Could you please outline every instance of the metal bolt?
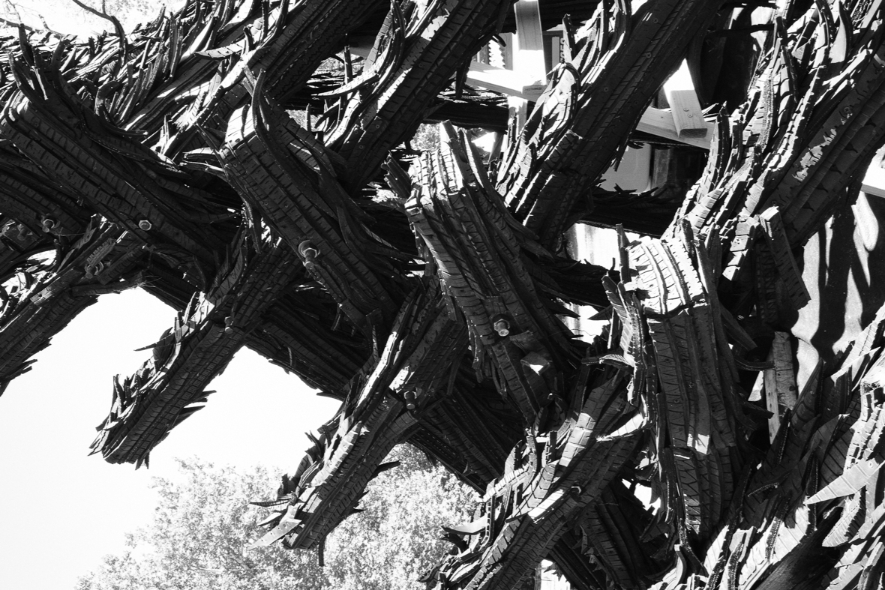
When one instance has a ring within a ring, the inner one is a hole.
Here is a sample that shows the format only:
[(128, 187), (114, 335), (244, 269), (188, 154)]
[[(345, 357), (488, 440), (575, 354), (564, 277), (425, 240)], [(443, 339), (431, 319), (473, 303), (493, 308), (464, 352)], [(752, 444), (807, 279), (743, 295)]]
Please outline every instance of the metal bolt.
[(308, 263), (313, 262), (318, 254), (318, 250), (314, 247), (310, 241), (305, 241), (300, 244), (298, 248), (299, 252)]
[(408, 391), (405, 395), (406, 406), (407, 410), (411, 411), (415, 410), (416, 406), (415, 402), (416, 400), (416, 394), (412, 391)]
[(500, 337), (504, 337), (508, 336), (510, 332), (510, 326), (508, 321), (502, 319), (494, 322), (493, 327)]
[(42, 223), (42, 232), (49, 233), (54, 227), (55, 229), (56, 224), (55, 220), (49, 218), (45, 218)]
[(145, 219), (138, 221), (138, 225), (141, 230), (145, 231), (149, 231), (152, 227), (152, 225), (150, 221), (146, 219)]

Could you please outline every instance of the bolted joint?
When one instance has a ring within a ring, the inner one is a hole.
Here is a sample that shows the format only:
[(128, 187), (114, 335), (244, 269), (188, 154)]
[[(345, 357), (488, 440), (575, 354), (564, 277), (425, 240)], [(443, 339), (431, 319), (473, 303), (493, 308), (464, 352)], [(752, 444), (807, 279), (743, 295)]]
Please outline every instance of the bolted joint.
[(152, 225), (150, 221), (146, 219), (143, 219), (138, 222), (138, 226), (141, 230), (146, 231), (150, 231), (148, 230), (152, 229)]
[(501, 337), (507, 337), (510, 333), (510, 324), (507, 320), (502, 318), (497, 320), (493, 322), (493, 328), (497, 333)]
[(404, 396), (407, 410), (414, 411), (416, 407), (416, 395), (414, 391), (407, 391)]
[(57, 227), (57, 222), (53, 219), (49, 218), (45, 218), (42, 222), (42, 231), (45, 233), (49, 233)]
[(317, 249), (313, 245), (310, 241), (305, 241), (300, 244), (298, 248), (298, 252), (307, 263), (311, 263), (314, 262), (319, 253)]

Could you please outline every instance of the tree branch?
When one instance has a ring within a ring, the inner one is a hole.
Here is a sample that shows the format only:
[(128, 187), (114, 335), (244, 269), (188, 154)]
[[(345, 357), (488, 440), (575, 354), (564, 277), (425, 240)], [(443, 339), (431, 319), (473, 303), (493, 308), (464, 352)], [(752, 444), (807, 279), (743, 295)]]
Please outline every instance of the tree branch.
[(123, 52), (122, 58), (125, 62), (128, 52), (128, 45), (123, 27), (118, 19), (106, 12), (106, 7), (105, 0), (102, 0), (102, 10), (97, 10), (91, 7), (79, 0), (70, 0), (75, 4), (82, 9), (96, 16), (109, 21), (113, 24), (115, 31), (119, 38)]
[(40, 32), (40, 30), (24, 24), (20, 22), (16, 22), (0, 17), (0, 24), (15, 28), (23, 27), (27, 31), (35, 33)]

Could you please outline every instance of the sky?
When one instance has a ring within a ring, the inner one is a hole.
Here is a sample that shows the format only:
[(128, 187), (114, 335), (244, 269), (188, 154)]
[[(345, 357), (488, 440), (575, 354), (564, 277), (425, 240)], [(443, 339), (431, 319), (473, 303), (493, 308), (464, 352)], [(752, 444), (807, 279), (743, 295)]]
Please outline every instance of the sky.
[(308, 442), (304, 434), (332, 416), (338, 403), (318, 396), (302, 382), (246, 348), (239, 352), (225, 372), (210, 385), (209, 403), (173, 431), (151, 454), (150, 469), (108, 464), (99, 455), (87, 456), (97, 426), (110, 408), (113, 374), (129, 374), (138, 368), (151, 352), (133, 350), (152, 343), (173, 320), (174, 311), (139, 289), (106, 296), (82, 313), (53, 340), (52, 346), (37, 355), (34, 370), (14, 380), (0, 400), (0, 588), (20, 590), (73, 588), (78, 577), (99, 565), (102, 556), (123, 548), (124, 534), (149, 523), (157, 499), (149, 486), (152, 476), (175, 478), (175, 458), (197, 456), (213, 462), (245, 467), (261, 463), (284, 470), (297, 464)]

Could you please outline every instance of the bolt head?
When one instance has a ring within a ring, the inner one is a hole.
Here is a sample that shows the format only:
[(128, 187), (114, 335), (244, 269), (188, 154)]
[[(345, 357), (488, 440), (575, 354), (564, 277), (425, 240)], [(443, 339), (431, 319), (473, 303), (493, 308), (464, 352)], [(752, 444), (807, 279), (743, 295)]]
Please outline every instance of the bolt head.
[(496, 320), (493, 325), (493, 329), (497, 332), (499, 336), (504, 337), (508, 336), (510, 331), (509, 321), (503, 320)]
[(318, 254), (318, 250), (314, 246), (308, 239), (300, 244), (297, 250), (300, 255), (304, 258), (307, 263), (311, 262), (315, 259)]
[(152, 225), (150, 221), (145, 219), (138, 221), (138, 226), (141, 230), (145, 231), (149, 231), (152, 227)]

